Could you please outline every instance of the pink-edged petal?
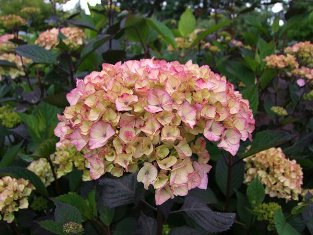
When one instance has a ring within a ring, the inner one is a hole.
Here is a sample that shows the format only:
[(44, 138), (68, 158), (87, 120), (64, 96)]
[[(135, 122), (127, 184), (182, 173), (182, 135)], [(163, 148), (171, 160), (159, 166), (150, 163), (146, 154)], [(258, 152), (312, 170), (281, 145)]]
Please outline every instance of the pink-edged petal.
[(197, 163), (199, 162), (193, 162), (193, 166), (195, 170), (199, 175), (201, 179), (198, 186), (197, 187), (201, 189), (206, 189), (208, 184), (208, 174), (212, 168), (212, 166), (207, 164)]
[(141, 132), (142, 131), (147, 134), (149, 135), (153, 135), (160, 129), (161, 125), (157, 120), (156, 118), (152, 117), (150, 117), (146, 122), (144, 126), (141, 128)]
[(178, 112), (178, 114), (184, 123), (188, 124), (192, 129), (196, 123), (196, 108), (191, 105), (188, 101), (185, 101), (179, 108), (177, 114)]
[(128, 127), (124, 127), (120, 129), (120, 131), (119, 135), (120, 139), (124, 141), (126, 143), (133, 141), (136, 136), (136, 133), (134, 128)]
[(186, 196), (188, 193), (188, 185), (186, 184), (175, 185), (177, 184), (173, 185), (171, 185), (171, 190), (173, 194), (173, 195), (178, 196)]
[(151, 113), (157, 113), (163, 111), (163, 109), (161, 107), (149, 105), (146, 107), (145, 106), (145, 110)]
[(86, 146), (87, 142), (86, 137), (81, 135), (80, 130), (78, 130), (78, 129), (74, 131), (70, 136), (71, 143), (76, 147), (77, 151), (80, 151)]
[(76, 88), (74, 89), (66, 95), (66, 97), (70, 105), (76, 105), (81, 95), (81, 94), (78, 88)]
[(61, 139), (65, 138), (65, 137), (68, 133), (69, 135), (70, 129), (65, 123), (66, 122), (59, 122), (54, 130), (54, 134)]
[(104, 146), (107, 142), (115, 133), (115, 132), (111, 125), (108, 123), (101, 121), (100, 121), (92, 125), (90, 132), (90, 136), (89, 145), (90, 149), (95, 149)]
[(209, 141), (219, 141), (222, 134), (224, 130), (224, 128), (222, 124), (214, 121), (212, 120), (208, 120), (210, 121), (207, 121), (203, 134)]
[(201, 178), (198, 172), (195, 171), (191, 173), (188, 176), (188, 188), (189, 190), (195, 188), (199, 186), (201, 181)]
[(168, 186), (165, 186), (165, 187), (158, 189), (155, 191), (155, 197), (156, 205), (160, 205), (163, 204), (163, 203), (171, 198), (173, 198), (173, 195), (171, 191)]
[(116, 108), (119, 111), (127, 111), (132, 110), (132, 106), (131, 108), (130, 105), (137, 102), (138, 101), (138, 97), (135, 95), (133, 95), (125, 93), (118, 97), (115, 102)]
[(239, 131), (235, 129), (229, 129), (224, 132), (224, 133), (220, 143), (219, 142), (218, 147), (222, 148), (230, 153), (234, 156), (235, 156), (239, 148), (240, 138), (241, 140), (241, 135)]
[(164, 110), (168, 111), (172, 110), (172, 107), (173, 101), (171, 97), (165, 90), (159, 89), (152, 89), (148, 91), (147, 98), (148, 105), (145, 109), (149, 112), (155, 113)]
[(101, 159), (97, 156), (93, 156), (88, 158), (87, 159), (89, 163), (90, 173), (90, 177), (94, 180), (95, 180), (101, 177), (105, 172), (105, 168), (104, 164), (103, 159)]

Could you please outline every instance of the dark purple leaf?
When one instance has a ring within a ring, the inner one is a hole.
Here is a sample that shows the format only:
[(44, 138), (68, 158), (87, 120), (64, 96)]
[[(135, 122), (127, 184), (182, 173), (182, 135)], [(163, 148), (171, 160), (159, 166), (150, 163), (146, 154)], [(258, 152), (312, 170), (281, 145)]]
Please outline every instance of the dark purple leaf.
[(35, 104), (39, 102), (40, 101), (41, 93), (40, 89), (38, 88), (36, 88), (36, 89), (30, 92), (26, 93), (25, 92), (23, 93), (22, 94), (23, 99), (28, 102), (32, 104)]
[(210, 209), (206, 204), (202, 202), (198, 199), (193, 197), (187, 196), (183, 205), (181, 209), (183, 211), (191, 218), (200, 226), (208, 232), (211, 233), (215, 233), (222, 232), (227, 230), (231, 227), (235, 220), (235, 214), (233, 213), (229, 213), (215, 212)]
[(171, 230), (169, 235), (205, 235), (208, 233), (186, 226), (181, 226), (183, 227), (178, 227)]
[(135, 234), (138, 235), (156, 235), (157, 227), (157, 223), (156, 219), (153, 218), (145, 215), (146, 214), (142, 213), (141, 214), (138, 220), (138, 226), (137, 230)]
[(130, 174), (119, 178), (109, 178), (105, 177), (99, 180), (99, 184), (97, 190), (100, 195), (99, 196), (100, 199), (104, 205), (105, 206), (111, 208), (136, 202), (136, 195), (137, 185), (136, 174)]

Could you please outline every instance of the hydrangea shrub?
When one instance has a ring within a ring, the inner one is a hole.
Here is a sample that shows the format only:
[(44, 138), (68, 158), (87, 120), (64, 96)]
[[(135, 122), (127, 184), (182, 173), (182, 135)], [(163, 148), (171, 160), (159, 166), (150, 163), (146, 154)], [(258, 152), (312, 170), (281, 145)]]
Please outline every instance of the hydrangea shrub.
[(198, 188), (206, 189), (208, 182), (208, 173), (212, 167), (208, 164), (210, 156), (206, 148), (206, 140), (216, 143), (218, 147), (228, 151), (232, 156), (237, 153), (241, 140), (251, 139), (251, 134), (254, 129), (254, 120), (249, 104), (226, 78), (212, 72), (208, 66), (199, 66), (190, 62), (183, 64), (151, 59), (144, 59), (139, 61), (128, 61), (124, 63), (108, 64), (103, 64), (102, 71), (89, 74), (82, 80), (77, 80), (77, 86), (67, 96), (70, 106), (66, 107), (55, 130), (55, 134), (60, 138), (58, 147), (70, 145), (74, 145), (78, 151), (82, 152), (87, 161), (91, 179), (95, 180), (107, 173), (119, 177), (128, 172), (138, 172), (137, 180), (143, 183), (147, 190), (151, 184), (156, 191), (155, 199), (158, 205), (173, 197), (187, 195), (189, 189)]

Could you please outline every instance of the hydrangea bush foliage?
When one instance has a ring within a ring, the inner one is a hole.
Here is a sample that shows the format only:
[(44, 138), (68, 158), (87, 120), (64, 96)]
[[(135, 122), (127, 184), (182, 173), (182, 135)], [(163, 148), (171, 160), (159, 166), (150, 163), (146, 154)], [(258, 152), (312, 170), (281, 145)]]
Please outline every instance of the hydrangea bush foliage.
[(71, 3), (67, 0), (0, 0), (0, 234), (84, 234), (131, 235), (246, 234), (311, 235), (313, 226), (313, 183), (311, 179), (313, 170), (313, 89), (312, 5), (306, 1), (153, 1), (130, 1), (108, 0), (86, 10), (76, 8), (71, 11), (63, 11)]

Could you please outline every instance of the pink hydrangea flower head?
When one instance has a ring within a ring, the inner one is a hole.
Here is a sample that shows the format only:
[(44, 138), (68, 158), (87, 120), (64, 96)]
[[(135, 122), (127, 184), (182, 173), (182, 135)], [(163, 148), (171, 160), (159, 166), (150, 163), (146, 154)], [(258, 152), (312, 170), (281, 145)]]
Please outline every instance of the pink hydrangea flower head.
[(208, 66), (198, 66), (190, 61), (185, 64), (177, 62), (167, 62), (163, 60), (145, 59), (128, 61), (124, 63), (103, 64), (101, 72), (92, 72), (82, 80), (78, 80), (76, 86), (67, 96), (70, 105), (64, 109), (64, 116), (59, 116), (60, 123), (56, 126), (55, 133), (60, 139), (58, 145), (71, 144), (87, 158), (91, 179), (96, 179), (109, 172), (114, 176), (121, 176), (125, 173), (138, 171), (137, 180), (143, 183), (146, 189), (151, 186), (155, 189), (155, 196), (156, 204), (160, 204), (175, 196), (184, 196), (193, 188), (205, 189), (208, 184), (208, 174), (211, 168), (208, 163), (210, 156), (206, 148), (207, 141), (215, 143), (221, 148), (229, 152), (233, 155), (237, 153), (240, 143), (251, 137), (255, 122), (248, 101), (243, 99), (240, 93), (234, 90), (234, 86), (228, 82), (226, 78), (212, 72)]
[(281, 148), (270, 148), (245, 159), (246, 165), (245, 183), (251, 182), (255, 177), (259, 178), (261, 182), (265, 187), (265, 191), (270, 197), (274, 197), (283, 198), (287, 200), (298, 200), (298, 196), (302, 191), (303, 178), (303, 174), (301, 166), (294, 160), (289, 160), (285, 155)]

